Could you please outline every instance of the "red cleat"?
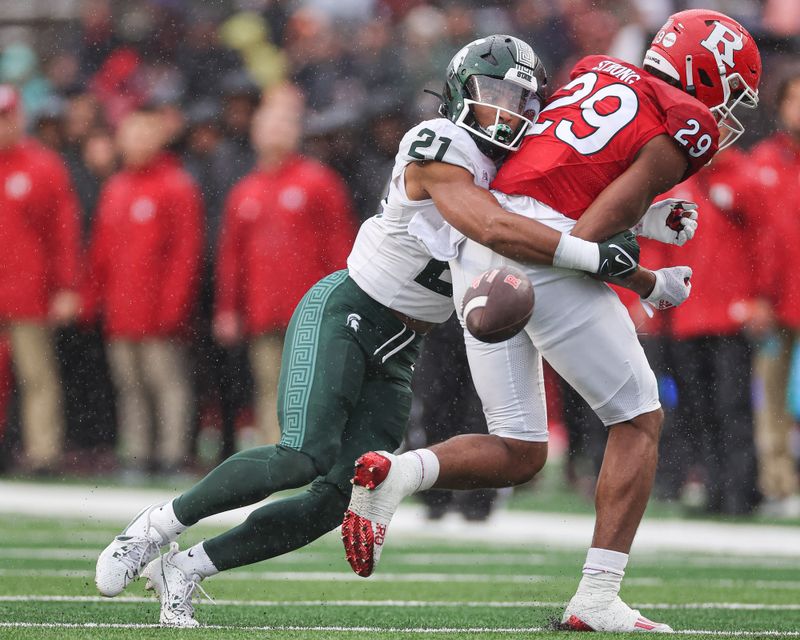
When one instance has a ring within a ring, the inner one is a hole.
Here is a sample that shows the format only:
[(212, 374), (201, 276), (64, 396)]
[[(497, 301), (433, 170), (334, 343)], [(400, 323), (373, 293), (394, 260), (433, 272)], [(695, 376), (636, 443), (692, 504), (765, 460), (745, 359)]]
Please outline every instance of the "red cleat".
[(394, 456), (385, 452), (370, 452), (361, 456), (356, 462), (351, 499), (342, 524), (342, 538), (348, 562), (355, 573), (363, 577), (371, 576), (379, 560), (389, 522), (404, 495), (399, 488), (396, 474), (391, 474)]

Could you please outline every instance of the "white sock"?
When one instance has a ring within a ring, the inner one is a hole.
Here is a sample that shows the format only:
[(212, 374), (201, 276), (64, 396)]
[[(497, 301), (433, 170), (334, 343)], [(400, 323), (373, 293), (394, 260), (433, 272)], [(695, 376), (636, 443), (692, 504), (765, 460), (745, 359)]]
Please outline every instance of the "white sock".
[(173, 556), (172, 562), (188, 576), (195, 575), (204, 578), (220, 573), (207, 554), (202, 542), (188, 549)]
[(614, 573), (619, 575), (624, 576), (626, 566), (629, 558), (628, 554), (605, 549), (595, 548), (590, 548), (587, 553), (586, 561), (583, 567), (583, 573), (589, 575), (604, 572)]
[(628, 559), (628, 554), (597, 548), (590, 548), (583, 569), (583, 575), (577, 591), (577, 595), (586, 596), (604, 601), (613, 599), (618, 595)]
[(161, 544), (164, 545), (175, 540), (179, 535), (185, 531), (188, 527), (180, 522), (175, 514), (171, 500), (160, 507), (153, 510), (150, 515), (150, 535), (156, 532), (161, 539)]
[(435, 454), (430, 449), (418, 449), (404, 453), (396, 458), (403, 472), (402, 476), (405, 482), (406, 495), (429, 489), (433, 486), (438, 478), (440, 466), (439, 461)]

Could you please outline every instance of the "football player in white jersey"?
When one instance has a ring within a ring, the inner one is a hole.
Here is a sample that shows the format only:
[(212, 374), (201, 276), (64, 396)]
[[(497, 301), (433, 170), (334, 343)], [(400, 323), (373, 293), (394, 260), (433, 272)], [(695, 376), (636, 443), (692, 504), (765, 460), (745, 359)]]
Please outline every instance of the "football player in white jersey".
[[(475, 238), (519, 260), (551, 264), (562, 234), (525, 217), (505, 213), (486, 189), (497, 171), (490, 154), (515, 149), (541, 105), (544, 70), (528, 44), (503, 35), (481, 40), (497, 55), (488, 61), (486, 78), (476, 78), (476, 117), (457, 122), (442, 118), (424, 122), (410, 130), (402, 140), (382, 212), (363, 223), (348, 261), (348, 269), (333, 273), (312, 287), (300, 302), (288, 328), (282, 360), (278, 408), (282, 437), (280, 444), (245, 450), (226, 460), (192, 488), (167, 503), (146, 507), (100, 555), (96, 569), (96, 584), (102, 595), (114, 596), (143, 574), (161, 598), (161, 624), (173, 626), (197, 626), (191, 599), (200, 581), (221, 571), (274, 557), (305, 545), (338, 525), (349, 501), (353, 460), (370, 449), (396, 450), (403, 438), (411, 402), (411, 375), (422, 334), (453, 313), (452, 284), (446, 261), (462, 238), (444, 226), (436, 211), (439, 196), (420, 195), (417, 183), (405, 174), (416, 163), (457, 167), (471, 179), (448, 188), (452, 176), (425, 183), (446, 192), (472, 190), (473, 200), (465, 205), (456, 197), (461, 216), (473, 221)], [(306, 492), (256, 508), (241, 525), (179, 553), (175, 539), (204, 517), (260, 501), (277, 491), (310, 484)], [(558, 264), (613, 276), (630, 272), (635, 265), (627, 262), (619, 273), (607, 270), (613, 256), (639, 256), (634, 239), (618, 237), (618, 242), (581, 243), (582, 251), (560, 256)], [(492, 220), (492, 229), (484, 229), (483, 216)]]

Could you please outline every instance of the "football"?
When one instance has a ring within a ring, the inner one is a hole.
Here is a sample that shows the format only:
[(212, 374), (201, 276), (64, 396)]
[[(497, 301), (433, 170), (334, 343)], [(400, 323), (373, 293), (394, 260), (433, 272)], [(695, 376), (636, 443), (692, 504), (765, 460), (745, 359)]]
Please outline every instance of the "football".
[(488, 343), (497, 343), (511, 338), (524, 328), (533, 313), (534, 297), (533, 287), (523, 271), (510, 265), (490, 269), (475, 279), (464, 295), (462, 303), (462, 312), (468, 330), (478, 340)]

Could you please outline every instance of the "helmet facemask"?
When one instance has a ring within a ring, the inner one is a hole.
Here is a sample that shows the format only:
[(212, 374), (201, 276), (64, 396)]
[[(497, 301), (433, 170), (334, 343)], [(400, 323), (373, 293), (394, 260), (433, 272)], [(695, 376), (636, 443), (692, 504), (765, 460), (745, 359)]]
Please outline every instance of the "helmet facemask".
[[(463, 98), (463, 107), (455, 120), (456, 125), (466, 129), (472, 134), (506, 151), (513, 151), (518, 149), (526, 132), (536, 118), (541, 107), (539, 99), (530, 89), (508, 80), (473, 74), (467, 81), (465, 86), (468, 96)], [(493, 110), (494, 118), (489, 115)]]
[(744, 126), (732, 111), (739, 105), (749, 109), (755, 109), (759, 101), (758, 93), (750, 88), (739, 73), (734, 73), (729, 76), (721, 75), (723, 90), (723, 102), (716, 106), (709, 108), (714, 116), (719, 128), (720, 134), (718, 149), (721, 150), (733, 144), (744, 132)]

